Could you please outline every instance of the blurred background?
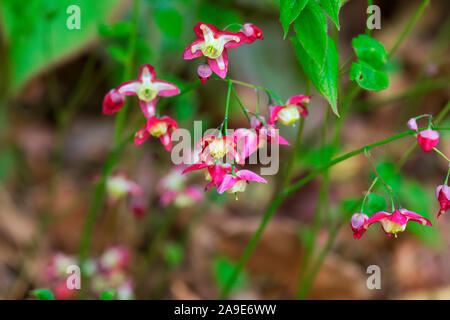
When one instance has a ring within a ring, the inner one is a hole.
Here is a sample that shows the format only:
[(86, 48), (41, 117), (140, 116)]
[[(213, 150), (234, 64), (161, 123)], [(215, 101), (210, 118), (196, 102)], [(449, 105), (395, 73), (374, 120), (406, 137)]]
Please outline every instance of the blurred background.
[[(94, 189), (110, 147), (114, 130), (114, 116), (102, 116), (102, 99), (107, 92), (121, 83), (128, 57), (127, 48), (133, 29), (131, 24), (133, 0), (30, 0), (25, 3), (13, 0), (1, 0), (0, 5), (0, 299), (28, 299), (33, 288), (50, 288), (58, 298), (77, 298), (63, 289), (65, 266), (76, 262), (81, 234)], [(116, 290), (118, 298), (159, 299), (215, 299), (240, 255), (258, 225), (272, 197), (278, 191), (291, 147), (280, 147), (280, 174), (268, 178), (269, 184), (251, 184), (237, 201), (232, 195), (218, 195), (215, 191), (201, 192), (201, 199), (181, 196), (172, 201), (164, 201), (164, 190), (201, 189), (205, 185), (202, 175), (181, 176), (157, 139), (150, 139), (138, 148), (131, 142), (121, 153), (115, 171), (140, 185), (145, 193), (138, 200), (126, 196), (105, 201), (96, 220), (87, 277), (81, 284), (87, 287), (84, 298), (98, 299), (105, 290)], [(434, 191), (445, 179), (448, 164), (437, 155), (415, 150), (398, 173), (395, 166), (415, 142), (412, 136), (400, 140), (372, 151), (378, 170), (400, 196), (404, 206), (431, 219), (436, 227), (427, 228), (412, 224), (397, 239), (386, 237), (378, 226), (372, 227), (360, 241), (354, 240), (346, 219), (322, 265), (308, 297), (314, 299), (361, 299), (450, 298), (450, 224), (446, 215), (436, 222), (438, 206)], [(176, 83), (182, 90), (197, 80), (196, 69), (201, 60), (184, 61), (181, 53), (195, 38), (193, 27), (197, 21), (214, 24), (221, 29), (230, 24), (251, 22), (263, 30), (265, 39), (229, 51), (229, 77), (269, 88), (283, 100), (307, 90), (307, 82), (288, 37), (284, 41), (277, 0), (159, 0), (140, 0), (132, 79), (136, 77), (140, 64), (150, 63), (155, 67), (158, 78)], [(406, 130), (406, 120), (423, 113), (439, 114), (449, 99), (450, 67), (449, 43), (450, 31), (450, 2), (435, 0), (430, 3), (389, 64), (390, 87), (379, 93), (362, 93), (354, 100), (344, 123), (338, 155)], [(232, 292), (231, 298), (266, 299), (290, 299), (294, 298), (304, 253), (304, 238), (315, 211), (320, 181), (318, 177), (287, 198), (273, 217)], [(319, 247), (325, 243), (328, 222), (350, 216), (374, 177), (367, 157), (360, 155), (331, 168), (326, 214), (318, 238)], [(193, 130), (193, 120), (202, 120), (204, 129), (218, 127), (223, 119), (226, 91), (226, 82), (210, 80), (205, 84), (163, 103), (164, 113), (176, 119), (180, 127)], [(322, 124), (328, 107), (324, 99), (314, 91), (315, 97), (309, 105), (310, 114), (306, 121), (304, 137), (294, 167), (295, 181), (322, 164), (328, 146), (321, 147)], [(374, 30), (373, 36), (389, 49), (418, 6), (419, 0), (374, 1), (381, 9), (381, 30)], [(339, 40), (340, 65), (352, 55), (351, 38), (365, 32), (367, 1), (350, 0), (341, 8)], [(144, 123), (136, 98), (130, 97), (124, 136), (137, 131)], [(378, 265), (381, 269), (381, 290), (369, 290), (366, 286), (368, 265)], [(230, 109), (229, 128), (249, 127), (234, 99)], [(254, 89), (235, 86), (246, 108), (256, 110), (257, 101)], [(66, 24), (68, 6), (80, 6), (81, 28), (69, 30)], [(386, 206), (383, 190), (379, 187), (379, 196), (368, 209), (372, 213)], [(297, 128), (283, 127), (280, 134), (293, 144)], [(445, 154), (450, 155), (449, 133), (442, 133), (440, 147)], [(334, 115), (329, 114), (330, 136), (335, 123)], [(260, 94), (262, 111), (268, 103), (265, 95)], [(441, 120), (441, 126), (450, 126), (450, 118)], [(349, 78), (342, 76), (344, 87)]]

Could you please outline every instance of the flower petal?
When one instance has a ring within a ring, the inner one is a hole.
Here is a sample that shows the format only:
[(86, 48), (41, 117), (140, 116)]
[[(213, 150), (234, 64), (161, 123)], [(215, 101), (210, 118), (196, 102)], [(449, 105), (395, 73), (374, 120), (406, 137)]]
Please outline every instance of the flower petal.
[(139, 70), (138, 79), (141, 83), (150, 83), (156, 78), (156, 74), (154, 68), (151, 64), (147, 63), (143, 65), (142, 65)]
[(146, 124), (136, 133), (135, 138), (135, 143), (138, 147), (140, 145), (150, 137), (150, 134), (147, 129), (147, 124)]
[(158, 96), (162, 96), (167, 97), (173, 96), (179, 94), (180, 92), (179, 88), (175, 85), (169, 82), (160, 80), (154, 80), (153, 85), (158, 92)]
[(207, 58), (208, 63), (214, 73), (216, 73), (219, 77), (224, 78), (226, 77), (228, 68), (228, 58), (226, 49), (224, 49), (221, 55), (217, 59), (213, 59)]
[(103, 114), (112, 114), (116, 112), (122, 108), (124, 104), (125, 100), (125, 99), (124, 95), (122, 95), (115, 89), (111, 89), (105, 96), (103, 102), (102, 110)]
[(241, 180), (258, 182), (267, 183), (267, 181), (263, 178), (257, 174), (249, 170), (241, 170), (237, 172), (236, 175)]
[(228, 174), (224, 176), (223, 180), (217, 190), (218, 193), (221, 194), (227, 190), (233, 187), (236, 183), (238, 181), (236, 177), (235, 177), (230, 174)]
[(136, 95), (141, 85), (141, 83), (137, 80), (132, 80), (123, 83), (117, 87), (117, 91), (121, 94), (126, 95)]
[(153, 99), (152, 101), (148, 102), (139, 99), (139, 103), (142, 111), (145, 117), (148, 118), (149, 118), (155, 115), (156, 109), (156, 103), (157, 99)]
[(201, 48), (200, 48), (203, 42), (204, 44), (204, 40), (200, 39), (196, 39), (198, 40), (193, 41), (185, 50), (183, 53), (183, 59), (188, 60), (203, 56), (203, 54)]
[(418, 222), (419, 223), (423, 225), (427, 225), (432, 227), (431, 221), (414, 212), (406, 210), (407, 209), (400, 209), (401, 214), (407, 217), (409, 220)]

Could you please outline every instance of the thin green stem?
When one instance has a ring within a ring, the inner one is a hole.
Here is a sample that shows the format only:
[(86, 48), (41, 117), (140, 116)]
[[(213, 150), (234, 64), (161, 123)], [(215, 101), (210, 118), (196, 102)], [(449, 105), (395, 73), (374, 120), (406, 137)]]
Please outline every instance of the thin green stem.
[(441, 156), (448, 162), (450, 162), (450, 159), (438, 149), (435, 147), (432, 149)]
[(283, 104), (282, 102), (275, 93), (268, 89), (261, 86), (255, 85), (241, 81), (228, 78), (227, 79), (217, 78), (217, 80), (228, 81), (228, 80), (235, 84), (252, 88), (262, 90), (266, 92), (270, 95), (274, 97), (275, 99), (280, 105)]
[(368, 190), (367, 190), (363, 199), (360, 212), (362, 213), (364, 212), (364, 208), (365, 206), (366, 200), (368, 196), (378, 180), (379, 179), (377, 175), (373, 181)]
[(404, 39), (416, 22), (422, 14), (425, 9), (429, 3), (431, 1), (429, 0), (423, 0), (422, 2), (404, 29), (400, 35), (396, 40), (394, 44), (388, 52), (387, 57), (388, 55), (388, 59), (392, 56)]
[(229, 78), (228, 81), (228, 86), (227, 93), (225, 110), (224, 127), (224, 133), (225, 137), (227, 135), (228, 123), (229, 109), (230, 101), (230, 97), (232, 89), (232, 82)]
[(249, 123), (251, 122), (251, 120), (247, 110), (244, 106), (237, 93), (233, 86), (231, 88), (234, 95), (241, 109), (244, 113)]

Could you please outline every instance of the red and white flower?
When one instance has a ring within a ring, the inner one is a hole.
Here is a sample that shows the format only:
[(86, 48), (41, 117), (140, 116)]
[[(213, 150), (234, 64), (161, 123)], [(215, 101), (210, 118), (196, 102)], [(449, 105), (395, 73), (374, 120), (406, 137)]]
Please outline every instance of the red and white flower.
[(285, 125), (289, 125), (297, 121), (301, 117), (306, 117), (308, 114), (308, 110), (305, 103), (309, 103), (311, 96), (297, 95), (289, 98), (284, 106), (279, 105), (271, 108), (270, 112), (269, 123), (274, 124), (278, 121)]
[(262, 30), (253, 24), (249, 23), (245, 23), (240, 30), (246, 37), (246, 41), (247, 43), (251, 43), (255, 41), (256, 39), (260, 39), (263, 40), (263, 34)]
[(244, 160), (238, 151), (237, 144), (237, 138), (232, 135), (221, 137), (216, 137), (211, 135), (205, 137), (198, 142), (198, 146), (202, 148), (202, 149), (199, 155), (200, 162), (203, 162), (213, 164), (225, 157), (235, 160), (238, 164), (243, 164)]
[(445, 185), (441, 185), (436, 188), (436, 197), (438, 201), (440, 204), (440, 209), (438, 213), (438, 217), (442, 214), (444, 214), (450, 207), (450, 188), (448, 185), (444, 184)]
[(125, 82), (118, 86), (117, 89), (112, 89), (105, 97), (103, 103), (103, 113), (110, 114), (117, 112), (124, 105), (124, 96), (129, 95), (137, 95), (142, 111), (147, 118), (155, 115), (157, 96), (169, 97), (181, 93), (177, 86), (169, 82), (156, 79), (156, 74), (152, 64), (144, 64), (139, 70), (138, 79)]
[(417, 134), (417, 140), (420, 147), (426, 152), (428, 152), (438, 145), (439, 141), (439, 133), (436, 131), (431, 129), (427, 129), (423, 131), (422, 131)]
[(237, 47), (246, 42), (246, 36), (241, 32), (234, 33), (227, 31), (219, 31), (214, 25), (199, 22), (194, 26), (194, 31), (198, 38), (190, 45), (186, 48), (183, 54), (183, 59), (193, 59), (198, 57), (205, 56), (209, 65), (214, 73), (216, 73), (220, 78), (225, 78), (228, 70), (228, 62), (227, 49)]
[(221, 194), (226, 191), (230, 193), (244, 192), (247, 185), (250, 181), (257, 182), (268, 183), (265, 179), (253, 172), (248, 170), (240, 170), (234, 174), (226, 174), (223, 178), (223, 180), (217, 189), (217, 193)]
[(135, 138), (135, 145), (141, 145), (145, 141), (151, 136), (159, 138), (161, 142), (164, 146), (167, 151), (170, 151), (172, 147), (172, 142), (171, 135), (172, 131), (178, 128), (176, 121), (166, 115), (160, 118), (153, 116), (148, 119), (146, 124), (136, 133)]
[(389, 236), (393, 235), (396, 237), (398, 232), (403, 232), (406, 228), (407, 223), (409, 220), (417, 222), (423, 225), (427, 225), (432, 227), (431, 222), (427, 219), (416, 213), (405, 209), (400, 209), (393, 212), (394, 213), (382, 212), (378, 212), (376, 213), (368, 219), (360, 214), (356, 214), (352, 218), (351, 224), (355, 239), (359, 239), (369, 226), (376, 222), (380, 222), (383, 230)]
[(223, 164), (219, 163), (215, 164), (210, 164), (203, 162), (198, 162), (200, 163), (195, 163), (186, 168), (183, 172), (183, 174), (191, 171), (204, 169), (205, 176), (205, 180), (209, 182), (204, 189), (207, 190), (214, 186), (219, 186), (222, 182), (226, 174), (231, 173), (231, 164)]

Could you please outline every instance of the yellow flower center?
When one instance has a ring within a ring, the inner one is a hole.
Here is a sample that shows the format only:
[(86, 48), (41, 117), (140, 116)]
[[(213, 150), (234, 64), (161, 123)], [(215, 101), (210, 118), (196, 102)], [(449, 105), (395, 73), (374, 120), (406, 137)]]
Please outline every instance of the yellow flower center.
[(384, 232), (395, 234), (395, 236), (398, 232), (402, 232), (405, 230), (406, 226), (406, 223), (405, 225), (401, 225), (395, 222), (385, 219), (384, 219), (380, 221), (382, 223), (383, 229), (386, 231)]
[(150, 87), (151, 86), (142, 85), (139, 89), (137, 93), (137, 94), (139, 98), (140, 99), (144, 101), (149, 102), (156, 98), (158, 91)]
[(239, 180), (233, 187), (227, 190), (225, 190), (229, 193), (244, 192), (246, 188), (247, 185), (246, 181), (242, 180)]
[(286, 126), (291, 124), (297, 121), (300, 117), (298, 109), (296, 105), (289, 105), (279, 111), (278, 116), (278, 118), (282, 124), (286, 125)]
[(218, 58), (218, 57), (222, 54), (223, 48), (215, 46), (212, 44), (208, 44), (210, 45), (205, 45), (202, 49), (202, 51), (203, 55), (209, 58), (214, 59)]
[(152, 136), (159, 137), (167, 132), (168, 128), (168, 127), (167, 123), (163, 122), (158, 122), (158, 123), (151, 127), (149, 131)]
[(222, 139), (216, 139), (209, 144), (209, 150), (212, 157), (219, 159), (223, 158), (226, 154), (228, 150), (228, 147), (226, 142)]

